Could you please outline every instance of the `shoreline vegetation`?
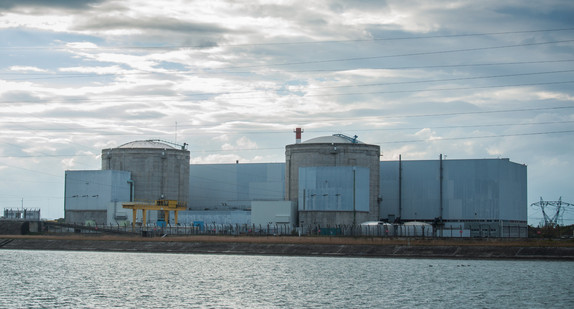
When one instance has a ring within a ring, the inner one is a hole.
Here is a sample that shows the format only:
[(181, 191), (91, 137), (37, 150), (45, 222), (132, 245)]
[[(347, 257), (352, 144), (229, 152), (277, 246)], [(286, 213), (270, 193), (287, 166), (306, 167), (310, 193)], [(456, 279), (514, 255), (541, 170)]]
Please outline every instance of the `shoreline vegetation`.
[(0, 249), (86, 251), (117, 252), (144, 252), (167, 253), (260, 255), (299, 256), (334, 256), (357, 257), (403, 258), (491, 259), (544, 260), (559, 260), (574, 261), (574, 240), (528, 239), (434, 239), (412, 238), (353, 237), (305, 236), (214, 236), (205, 235), (189, 236), (144, 237), (138, 236), (68, 234), (66, 235), (0, 235)]

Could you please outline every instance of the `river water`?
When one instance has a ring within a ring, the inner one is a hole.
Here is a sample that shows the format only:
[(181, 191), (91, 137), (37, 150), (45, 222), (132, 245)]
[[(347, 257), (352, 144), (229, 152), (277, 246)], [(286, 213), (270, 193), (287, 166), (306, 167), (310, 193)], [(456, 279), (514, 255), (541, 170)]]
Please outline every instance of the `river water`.
[(574, 262), (413, 259), (298, 257), (138, 253), (0, 250), (0, 308), (413, 308), (574, 308)]

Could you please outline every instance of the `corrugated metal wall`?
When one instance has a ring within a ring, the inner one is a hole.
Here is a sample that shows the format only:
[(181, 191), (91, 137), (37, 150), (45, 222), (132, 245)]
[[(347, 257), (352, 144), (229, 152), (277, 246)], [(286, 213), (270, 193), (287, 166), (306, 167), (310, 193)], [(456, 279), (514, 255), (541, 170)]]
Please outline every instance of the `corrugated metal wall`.
[(299, 211), (359, 211), (369, 212), (369, 169), (365, 167), (341, 166), (335, 167), (299, 167), (299, 183), (298, 187), (299, 193), (298, 202), (298, 207)]
[(116, 201), (121, 202), (130, 201), (130, 186), (128, 182), (130, 178), (131, 173), (126, 171), (108, 170), (93, 170), (89, 171), (65, 171), (65, 202), (64, 206), (65, 210), (66, 221), (72, 223), (83, 223), (87, 220), (95, 220), (99, 223), (107, 223), (107, 210), (110, 204)]
[[(443, 196), (442, 213), (443, 220), (461, 220), (465, 221), (474, 220), (482, 221), (487, 220), (513, 220), (526, 222), (527, 216), (526, 166), (511, 162), (507, 159), (477, 159), (473, 160), (443, 160), (443, 182), (442, 192)], [(425, 160), (423, 161), (402, 161), (402, 194), (401, 210), (399, 210), (399, 163), (395, 161), (381, 161), (381, 190), (384, 194), (381, 209), (381, 217), (395, 216), (407, 220), (429, 220), (441, 216), (440, 193), (440, 160)]]
[(285, 192), (285, 165), (282, 163), (261, 163), (257, 164), (194, 164), (190, 166), (190, 200), (188, 206), (195, 210), (212, 209), (244, 209), (251, 208), (251, 200), (284, 200)]

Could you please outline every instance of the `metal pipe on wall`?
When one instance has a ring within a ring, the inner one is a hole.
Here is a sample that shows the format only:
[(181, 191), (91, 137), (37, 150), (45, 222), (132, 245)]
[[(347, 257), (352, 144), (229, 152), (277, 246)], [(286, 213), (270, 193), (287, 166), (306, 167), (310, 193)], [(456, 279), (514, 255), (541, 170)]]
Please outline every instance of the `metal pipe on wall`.
[(439, 189), (439, 205), (440, 209), (439, 216), (442, 220), (443, 216), (443, 158), (442, 154), (440, 154), (439, 159), (440, 170)]
[(402, 157), (403, 156), (399, 155), (399, 208), (398, 217), (401, 218), (402, 218)]

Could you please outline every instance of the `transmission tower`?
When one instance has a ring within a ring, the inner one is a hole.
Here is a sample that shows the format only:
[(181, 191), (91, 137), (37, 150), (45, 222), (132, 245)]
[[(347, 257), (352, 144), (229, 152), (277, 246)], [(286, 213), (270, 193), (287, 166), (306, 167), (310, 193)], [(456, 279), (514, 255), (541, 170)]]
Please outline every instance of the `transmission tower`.
[(558, 201), (544, 201), (540, 196), (540, 202), (532, 203), (531, 206), (538, 207), (541, 209), (544, 219), (545, 223), (545, 227), (554, 227), (558, 225), (558, 222), (563, 223), (562, 218), (565, 211), (567, 207), (574, 206), (574, 204), (569, 203), (561, 201), (561, 196)]

